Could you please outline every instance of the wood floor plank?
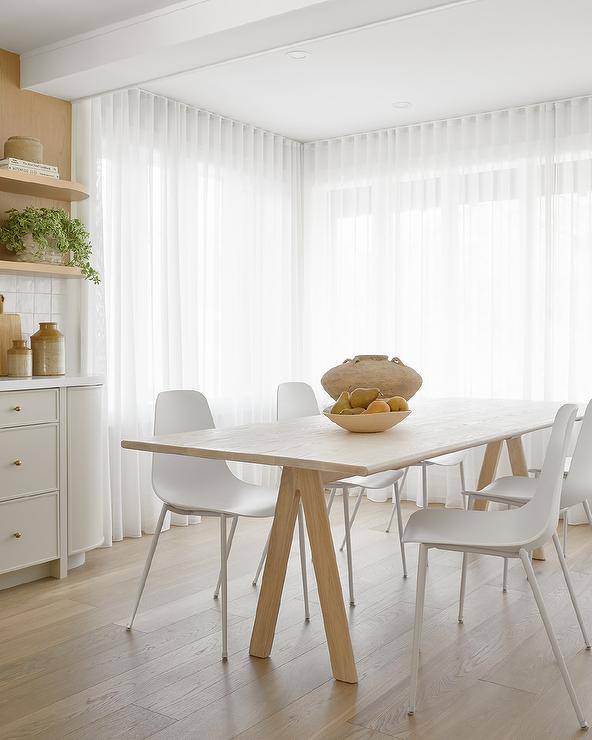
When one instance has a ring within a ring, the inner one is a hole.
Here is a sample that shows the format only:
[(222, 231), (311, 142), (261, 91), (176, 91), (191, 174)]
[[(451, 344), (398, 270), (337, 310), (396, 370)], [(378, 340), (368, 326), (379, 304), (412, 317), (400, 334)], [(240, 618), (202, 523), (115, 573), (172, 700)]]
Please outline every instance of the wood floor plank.
[(135, 705), (129, 705), (89, 725), (81, 731), (74, 731), (65, 736), (68, 740), (143, 740), (150, 737), (160, 730), (174, 723), (173, 719)]
[[(128, 635), (123, 627), (150, 539), (126, 540), (110, 549), (88, 553), (87, 563), (61, 582), (50, 579), (0, 592), (0, 740), (19, 738), (106, 740), (113, 738), (203, 738), (359, 740), (473, 738), (481, 740), (560, 740), (581, 736), (571, 704), (555, 665), (530, 590), (519, 563), (511, 563), (508, 594), (501, 594), (501, 560), (475, 557), (469, 564), (464, 626), (456, 623), (460, 560), (457, 554), (434, 551), (430, 554), (417, 715), (412, 719), (405, 715), (418, 548), (408, 547), (409, 579), (403, 580), (396, 532), (384, 533), (391, 505), (363, 501), (352, 535), (358, 606), (346, 610), (360, 682), (354, 686), (333, 681), (331, 675), (312, 563), (309, 568), (311, 623), (304, 624), (297, 542), (290, 553), (272, 657), (262, 660), (247, 656), (258, 591), (250, 582), (269, 529), (269, 521), (241, 521), (229, 565), (230, 658), (226, 665), (220, 661), (219, 605), (211, 598), (218, 570), (218, 521), (205, 519), (199, 527), (174, 528), (164, 533), (141, 607), (137, 631)], [(586, 712), (592, 717), (592, 656), (585, 652), (554, 552), (546, 561), (534, 564), (540, 586)], [(592, 627), (592, 527), (569, 526), (569, 562), (585, 619)], [(333, 507), (331, 525), (336, 542), (344, 536), (341, 507)], [(346, 583), (346, 554), (336, 552), (342, 585)], [(407, 501), (403, 506), (405, 519), (416, 507)]]

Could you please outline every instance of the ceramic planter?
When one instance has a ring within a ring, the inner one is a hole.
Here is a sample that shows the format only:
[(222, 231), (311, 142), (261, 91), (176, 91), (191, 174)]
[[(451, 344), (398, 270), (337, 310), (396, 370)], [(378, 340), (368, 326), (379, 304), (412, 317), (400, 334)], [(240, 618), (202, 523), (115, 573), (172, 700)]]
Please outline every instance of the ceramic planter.
[(347, 359), (341, 364), (331, 369), (324, 374), (321, 380), (322, 386), (331, 397), (336, 400), (343, 391), (350, 391), (361, 387), (370, 388), (379, 388), (384, 397), (401, 396), (408, 400), (418, 391), (422, 384), (422, 378), (415, 370), (404, 364), (397, 356), (389, 360), (387, 355), (358, 355), (351, 359)]

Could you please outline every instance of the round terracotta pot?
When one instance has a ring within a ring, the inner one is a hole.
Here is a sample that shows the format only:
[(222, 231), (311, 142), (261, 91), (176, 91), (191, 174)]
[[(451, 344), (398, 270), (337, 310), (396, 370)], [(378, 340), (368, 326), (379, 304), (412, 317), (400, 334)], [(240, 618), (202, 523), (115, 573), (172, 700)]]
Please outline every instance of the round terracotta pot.
[(404, 364), (397, 356), (389, 360), (387, 355), (358, 355), (351, 359), (346, 359), (342, 364), (335, 367), (326, 372), (321, 379), (322, 386), (335, 401), (344, 390), (350, 392), (357, 388), (379, 388), (384, 397), (400, 396), (408, 400), (418, 391), (422, 384), (422, 378), (415, 370)]

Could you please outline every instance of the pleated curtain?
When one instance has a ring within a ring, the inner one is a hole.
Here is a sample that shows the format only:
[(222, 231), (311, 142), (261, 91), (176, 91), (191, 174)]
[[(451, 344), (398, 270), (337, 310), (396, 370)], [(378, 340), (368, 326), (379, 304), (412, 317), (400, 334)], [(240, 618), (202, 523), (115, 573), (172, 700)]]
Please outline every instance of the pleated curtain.
[[(273, 419), (276, 383), (294, 378), (312, 383), (325, 402), (318, 380), (325, 370), (358, 353), (388, 353), (415, 367), (425, 379), (419, 397), (460, 397), (587, 400), (592, 392), (592, 105), (586, 97), (303, 144), (135, 89), (79, 102), (75, 106), (79, 179), (91, 185), (91, 196), (83, 214), (92, 231), (97, 265), (104, 275), (102, 290), (84, 290), (82, 344), (85, 371), (107, 373), (107, 395), (105, 452), (106, 530), (115, 539), (152, 531), (159, 506), (150, 488), (150, 456), (120, 451), (120, 438), (150, 434), (155, 396), (165, 388), (198, 388), (209, 396), (217, 423), (228, 425)], [(457, 471), (431, 470), (430, 500), (461, 506)], [(273, 483), (275, 471), (243, 466), (235, 470), (250, 481)], [(545, 448), (544, 434), (528, 440), (529, 463), (540, 463)], [(476, 449), (467, 459), (468, 484), (475, 482), (482, 451)], [(407, 496), (418, 495), (418, 476), (410, 476)]]
[[(592, 344), (589, 340), (592, 321), (592, 106), (590, 97), (373, 132), (304, 145), (304, 323), (303, 330), (305, 374), (313, 380), (326, 368), (356, 353), (390, 352), (420, 371), (425, 381), (420, 396), (576, 400), (592, 397)], [(458, 470), (430, 470), (432, 499), (460, 506)], [(482, 451), (469, 457), (469, 482), (475, 480)], [(545, 440), (532, 440), (531, 457), (541, 458)], [(408, 492), (418, 494), (418, 478), (411, 476)]]
[[(276, 384), (289, 377), (297, 348), (295, 336), (294, 265), (299, 236), (300, 146), (282, 137), (138, 90), (129, 90), (76, 103), (78, 175), (91, 185), (91, 199), (84, 215), (93, 235), (95, 260), (103, 275), (102, 290), (88, 290), (83, 336), (84, 370), (105, 372), (107, 380), (106, 500), (111, 509), (112, 529), (106, 541), (153, 531), (160, 505), (151, 489), (149, 455), (120, 450), (120, 440), (151, 434), (155, 398), (161, 390), (176, 388), (199, 389), (207, 395), (218, 425), (232, 425), (273, 419)], [(252, 471), (241, 465), (241, 476), (270, 483), (272, 471)]]

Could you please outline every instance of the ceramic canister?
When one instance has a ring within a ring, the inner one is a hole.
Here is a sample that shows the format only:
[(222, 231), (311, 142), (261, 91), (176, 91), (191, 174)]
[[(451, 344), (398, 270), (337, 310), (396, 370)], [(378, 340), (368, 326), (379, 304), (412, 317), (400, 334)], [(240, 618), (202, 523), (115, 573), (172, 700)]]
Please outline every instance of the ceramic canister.
[(53, 376), (65, 374), (65, 342), (63, 334), (58, 330), (56, 322), (41, 322), (39, 330), (31, 336), (31, 344), (33, 360), (33, 376)]
[(4, 143), (4, 157), (10, 157), (36, 163), (43, 163), (43, 147), (39, 139), (33, 137), (23, 136), (12, 136)]
[(27, 378), (32, 376), (32, 353), (31, 349), (27, 347), (25, 340), (13, 340), (13, 347), (7, 351), (7, 359), (8, 377)]

